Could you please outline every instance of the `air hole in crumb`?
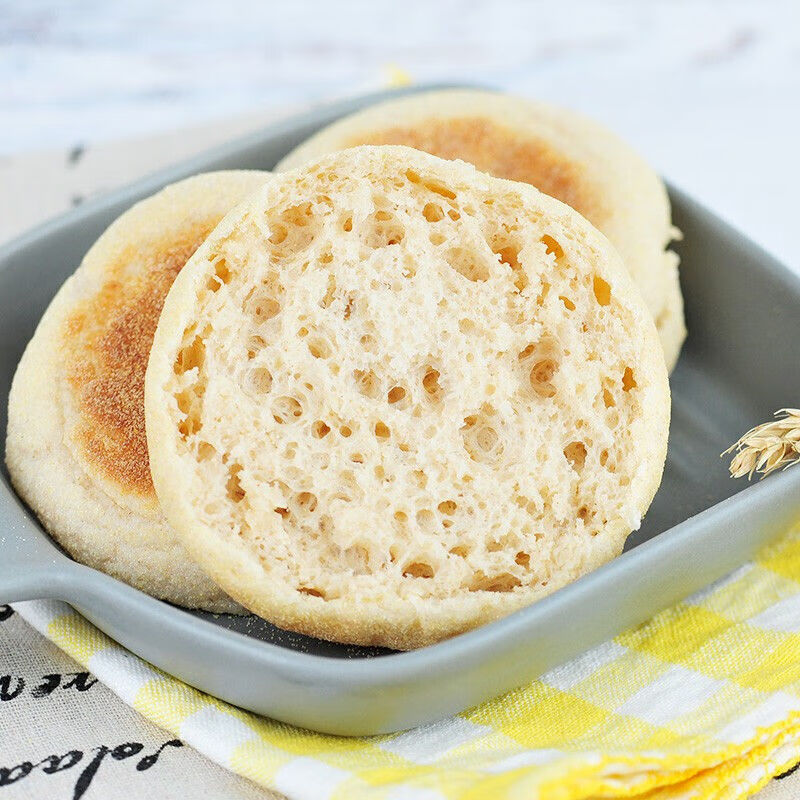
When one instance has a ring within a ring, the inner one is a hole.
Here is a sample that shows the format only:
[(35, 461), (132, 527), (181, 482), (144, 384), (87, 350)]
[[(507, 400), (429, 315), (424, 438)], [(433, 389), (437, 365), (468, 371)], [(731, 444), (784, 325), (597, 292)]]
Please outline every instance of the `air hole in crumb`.
[(488, 576), (478, 570), (469, 586), (469, 591), (509, 592), (522, 584), (521, 580), (515, 576), (509, 573), (502, 573), (492, 576)]
[(446, 500), (439, 503), (437, 507), (440, 512), (447, 515), (452, 516), (455, 512), (457, 508), (457, 503), (452, 500)]
[(566, 309), (570, 311), (574, 311), (576, 307), (573, 301), (568, 297), (560, 294), (559, 298), (563, 303)]
[(446, 241), (446, 237), (441, 233), (436, 231), (429, 234), (429, 240), (434, 246), (438, 246), (442, 244)]
[(541, 397), (550, 398), (556, 394), (556, 390), (552, 383), (552, 380), (559, 366), (556, 361), (548, 358), (536, 362), (531, 369), (529, 375), (529, 379), (530, 385), (534, 392)]
[(632, 369), (627, 365), (623, 374), (622, 383), (623, 391), (628, 392), (632, 389), (638, 387), (634, 377)]
[(513, 245), (507, 245), (493, 251), (499, 256), (501, 262), (509, 266), (512, 272), (514, 285), (519, 292), (523, 291), (528, 285), (528, 278), (519, 260), (519, 255), (520, 247)]
[(375, 249), (378, 249), (392, 245), (398, 244), (403, 241), (405, 234), (403, 227), (395, 221), (392, 215), (384, 211), (377, 211), (373, 216), (374, 223), (366, 238), (365, 244)]
[(449, 550), (449, 554), (450, 553), (461, 558), (466, 558), (469, 554), (469, 548), (463, 545), (456, 545)]
[(427, 486), (427, 477), (422, 470), (415, 470), (412, 472), (412, 476), (418, 488), (423, 489)]
[(285, 209), (278, 215), (278, 219), (270, 223), (270, 235), (268, 241), (271, 246), (270, 256), (274, 259), (278, 260), (298, 255), (310, 245), (314, 237), (313, 232), (310, 228), (312, 213), (312, 202), (306, 202)]
[(515, 559), (515, 563), (519, 565), (524, 567), (528, 567), (530, 563), (530, 556), (527, 552), (521, 551), (516, 554)]
[(307, 225), (312, 214), (312, 206), (311, 202), (306, 202), (291, 207), (282, 212), (281, 216), (288, 224), (303, 227)]
[(406, 390), (401, 386), (393, 386), (389, 391), (387, 395), (387, 399), (390, 404), (395, 404), (403, 400), (406, 396)]
[(550, 284), (546, 282), (542, 282), (540, 292), (538, 296), (536, 301), (538, 306), (542, 306), (544, 303), (548, 295), (551, 288)]
[(585, 444), (579, 441), (573, 441), (564, 448), (563, 452), (565, 457), (576, 471), (579, 471), (583, 468), (587, 454), (587, 450)]
[(286, 424), (294, 422), (301, 417), (303, 412), (301, 404), (296, 398), (289, 396), (280, 396), (274, 402), (272, 408), (273, 419), (280, 424)]
[(176, 401), (179, 409), (184, 415), (184, 419), (178, 424), (179, 431), (184, 438), (196, 434), (202, 427), (199, 410), (197, 407), (198, 397), (195, 391), (191, 387), (176, 395)]
[(432, 180), (421, 181), (422, 183), (428, 190), (449, 200), (456, 200), (456, 194), (445, 186)]
[(355, 369), (353, 373), (358, 391), (364, 396), (372, 398), (377, 398), (380, 393), (380, 385), (379, 380), (376, 375), (372, 370), (361, 370)]
[(330, 431), (330, 427), (322, 420), (318, 420), (313, 423), (311, 428), (313, 437), (319, 439), (324, 438)]
[(260, 350), (266, 347), (266, 341), (261, 336), (253, 335), (248, 338), (247, 343), (247, 355), (248, 359), (252, 360)]
[(245, 381), (245, 387), (251, 394), (266, 394), (271, 391), (273, 383), (273, 377), (270, 371), (266, 367), (260, 366), (252, 367), (246, 374)]
[(606, 306), (610, 304), (611, 298), (611, 287), (604, 279), (597, 275), (595, 275), (593, 279), (593, 291), (598, 304), (602, 306)]
[(217, 453), (216, 449), (209, 442), (201, 441), (197, 446), (197, 459), (202, 462), (211, 460)]
[(328, 342), (324, 338), (316, 337), (307, 341), (307, 346), (311, 355), (315, 358), (321, 359), (325, 359), (329, 357), (331, 353), (331, 348)]
[(209, 280), (207, 284), (208, 288), (214, 292), (218, 291), (221, 286), (226, 285), (231, 281), (232, 274), (224, 258), (219, 258), (214, 264), (214, 277)]
[(454, 221), (456, 221), (461, 218), (459, 217), (461, 216), (459, 212), (454, 209), (450, 209), (447, 213), (450, 218)]
[(286, 226), (277, 223), (272, 230), (268, 239), (269, 242), (276, 245), (282, 244), (286, 239), (288, 235), (288, 230)]
[(562, 258), (564, 255), (564, 250), (558, 241), (550, 235), (545, 234), (540, 241), (545, 245), (547, 254), (553, 254), (557, 260)]
[(325, 595), (323, 591), (319, 589), (312, 587), (308, 587), (302, 586), (297, 589), (299, 593), (323, 599), (325, 599)]
[(473, 460), (480, 463), (490, 463), (502, 455), (504, 448), (502, 441), (495, 428), (472, 415), (464, 419), (464, 424), (460, 430), (462, 436), (465, 449)]
[(594, 514), (585, 506), (581, 506), (577, 513), (577, 517), (584, 522), (590, 519)]
[(435, 573), (433, 567), (425, 562), (416, 561), (409, 564), (403, 568), (403, 577), (424, 578), (428, 579), (433, 578)]
[(235, 464), (228, 467), (228, 479), (226, 483), (226, 494), (231, 501), (238, 503), (245, 497), (245, 492), (241, 484), (239, 476), (243, 468), (241, 464)]
[(350, 427), (346, 425), (340, 427), (339, 433), (342, 437), (347, 438), (352, 435), (352, 431)]
[(390, 429), (382, 422), (380, 421), (375, 424), (374, 429), (374, 433), (376, 437), (381, 440), (387, 440), (390, 436)]
[(203, 339), (196, 335), (191, 344), (186, 346), (181, 349), (174, 365), (174, 372), (179, 375), (196, 368), (202, 367), (205, 355), (205, 345)]
[(519, 261), (519, 247), (511, 245), (509, 245), (499, 248), (493, 251), (500, 257), (501, 262), (506, 264), (513, 269), (520, 269), (521, 265)]
[(423, 215), (428, 222), (436, 222), (444, 218), (444, 213), (442, 209), (438, 204), (432, 203), (427, 203), (423, 209)]
[(608, 388), (604, 387), (603, 390), (603, 399), (605, 407), (608, 408), (614, 407), (616, 404), (613, 395)]
[(319, 304), (322, 308), (328, 308), (334, 300), (337, 287), (335, 277), (332, 273), (329, 273), (327, 281), (327, 285), (325, 295), (320, 299)]
[(295, 498), (295, 504), (302, 512), (309, 513), (313, 513), (317, 507), (318, 501), (316, 495), (310, 492), (304, 491), (297, 494)]
[(436, 399), (441, 395), (442, 389), (439, 383), (440, 371), (428, 366), (422, 380), (422, 384), (425, 391), (430, 398)]
[(251, 303), (251, 313), (258, 322), (265, 322), (275, 317), (280, 313), (281, 307), (279, 303), (272, 297), (261, 295), (255, 298)]
[(609, 453), (607, 449), (603, 449), (600, 454), (599, 458), (599, 462), (601, 466), (606, 466), (609, 457)]
[(342, 227), (345, 232), (349, 232), (352, 231), (353, 225), (352, 217), (347, 217), (343, 220)]
[(497, 444), (499, 438), (497, 433), (492, 427), (486, 426), (479, 430), (476, 436), (476, 441), (481, 450), (488, 452), (492, 451)]
[(363, 453), (357, 452), (351, 454), (350, 459), (353, 463), (364, 464), (364, 458)]
[(466, 248), (460, 247), (456, 247), (448, 250), (445, 257), (451, 268), (472, 282), (485, 282), (490, 276), (489, 269), (485, 263), (477, 258), (475, 253)]

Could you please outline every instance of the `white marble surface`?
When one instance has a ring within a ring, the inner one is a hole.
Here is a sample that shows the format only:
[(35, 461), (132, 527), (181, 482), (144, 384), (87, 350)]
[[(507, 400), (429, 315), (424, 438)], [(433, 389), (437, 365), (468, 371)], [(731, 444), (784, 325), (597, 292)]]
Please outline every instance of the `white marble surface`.
[(112, 2), (108, 0), (0, 0), (0, 158), (10, 159), (21, 153), (167, 131), (253, 112), (264, 113), (382, 85), (397, 67), (416, 81), (450, 79), (483, 82), (575, 107), (604, 121), (637, 146), (667, 177), (689, 190), (786, 261), (800, 268), (794, 187), (800, 184), (800, 2), (796, 0), (696, 0), (675, 2), (568, 0), (553, 2), (453, 0), (372, 0), (291, 2), (155, 0)]
[[(379, 0), (266, 2), (231, 0), (126, 0), (0, 0), (0, 241), (86, 197), (250, 129), (294, 107), (385, 85), (402, 70), (414, 81), (453, 80), (480, 82), (573, 107), (599, 118), (627, 138), (670, 179), (683, 186), (799, 271), (796, 189), (800, 182), (800, 0), (677, 0), (673, 2), (572, 0), (487, 2), (475, 0)], [(771, 798), (798, 797), (797, 774), (764, 792)]]

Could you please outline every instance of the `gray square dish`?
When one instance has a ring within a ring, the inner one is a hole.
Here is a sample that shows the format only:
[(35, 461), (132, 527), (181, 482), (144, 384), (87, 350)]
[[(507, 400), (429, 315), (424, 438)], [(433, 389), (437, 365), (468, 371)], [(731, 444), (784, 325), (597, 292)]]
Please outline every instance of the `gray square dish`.
[[(189, 612), (149, 597), (101, 573), (73, 562), (56, 546), (12, 490), (4, 467), (0, 475), (0, 603), (41, 597), (65, 600), (117, 641), (156, 666), (213, 695), (260, 714), (321, 731), (347, 735), (375, 734), (411, 727), (450, 715), (519, 685), (646, 618), (730, 571), (800, 517), (800, 468), (752, 485), (730, 479), (719, 453), (755, 422), (766, 420), (775, 409), (799, 402), (800, 279), (682, 192), (671, 189), (675, 223), (685, 232), (679, 249), (689, 337), (672, 380), (673, 414), (668, 460), (663, 483), (641, 529), (629, 538), (624, 555), (549, 597), (506, 618), (417, 652), (399, 653), (342, 646), (290, 634), (259, 620)], [(0, 440), (5, 441), (7, 394), (19, 358), (48, 302), (102, 230), (127, 207), (165, 185), (196, 172), (235, 168), (270, 169), (283, 154), (320, 127), (345, 114), (387, 97), (385, 92), (329, 106), (280, 123), (91, 202), (19, 238), (0, 252)]]

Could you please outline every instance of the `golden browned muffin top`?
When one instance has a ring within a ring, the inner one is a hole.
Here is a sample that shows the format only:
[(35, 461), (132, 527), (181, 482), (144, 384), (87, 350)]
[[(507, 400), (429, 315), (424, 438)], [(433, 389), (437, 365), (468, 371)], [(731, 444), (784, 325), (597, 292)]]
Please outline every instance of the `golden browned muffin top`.
[[(124, 490), (144, 496), (154, 496), (150, 472), (144, 420), (144, 381), (150, 349), (165, 297), (178, 273), (208, 235), (214, 225), (194, 223), (179, 231), (169, 230), (160, 241), (145, 243), (145, 252), (132, 246), (125, 248), (108, 270), (108, 278), (97, 293), (83, 302), (65, 321), (63, 346), (69, 381), (80, 416), (76, 439), (89, 463)], [(141, 267), (130, 269), (133, 260)]]
[(480, 170), (501, 178), (525, 182), (569, 205), (598, 226), (604, 215), (601, 199), (579, 163), (560, 152), (544, 140), (528, 135), (523, 136), (483, 116), (465, 117), (458, 118), (430, 118), (410, 126), (398, 126), (376, 131), (370, 135), (352, 139), (347, 146), (384, 144), (405, 145), (447, 159), (461, 159), (473, 164)]

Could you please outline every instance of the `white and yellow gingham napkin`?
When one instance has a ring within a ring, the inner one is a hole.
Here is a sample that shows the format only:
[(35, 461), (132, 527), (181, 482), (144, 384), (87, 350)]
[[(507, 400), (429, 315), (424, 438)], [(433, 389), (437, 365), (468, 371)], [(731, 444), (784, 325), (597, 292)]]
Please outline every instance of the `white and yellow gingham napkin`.
[(250, 714), (202, 693), (161, 672), (120, 647), (62, 602), (40, 601), (16, 604), (17, 611), (139, 712), (223, 766), (295, 800), (436, 800), (519, 799), (572, 800), (623, 797), (663, 800), (743, 798), (800, 760), (800, 525), (754, 560), (708, 589), (556, 669), (527, 686), (444, 721), (399, 734), (350, 739), (314, 733)]

